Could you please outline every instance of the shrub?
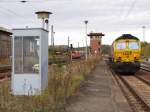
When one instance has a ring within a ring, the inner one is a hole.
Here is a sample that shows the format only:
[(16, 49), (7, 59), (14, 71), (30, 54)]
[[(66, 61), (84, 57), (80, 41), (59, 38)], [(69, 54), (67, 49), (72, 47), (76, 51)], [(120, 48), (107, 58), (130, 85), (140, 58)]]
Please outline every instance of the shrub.
[(5, 82), (1, 84), (0, 85), (0, 112), (2, 111), (3, 112), (64, 112), (64, 106), (68, 97), (72, 95), (77, 91), (80, 86), (80, 84), (84, 81), (86, 74), (87, 74), (95, 67), (98, 62), (99, 58), (92, 58), (86, 61), (81, 61), (75, 62), (65, 65), (53, 65), (49, 66), (49, 74), (48, 81), (49, 79), (48, 86), (48, 87), (43, 91), (41, 95), (37, 96), (14, 96), (10, 95), (10, 82)]

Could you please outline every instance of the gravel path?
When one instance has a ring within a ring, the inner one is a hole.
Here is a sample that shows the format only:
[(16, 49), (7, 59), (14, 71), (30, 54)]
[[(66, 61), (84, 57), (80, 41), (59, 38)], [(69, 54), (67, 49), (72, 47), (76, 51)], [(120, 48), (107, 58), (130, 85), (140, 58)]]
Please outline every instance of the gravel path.
[(92, 73), (88, 75), (87, 79), (83, 85), (80, 89), (77, 95), (69, 99), (68, 104), (66, 108), (66, 112), (131, 112), (131, 111), (128, 104), (127, 104), (126, 100), (122, 94), (119, 88), (113, 80), (110, 72), (103, 61), (101, 61), (99, 65), (97, 67)]

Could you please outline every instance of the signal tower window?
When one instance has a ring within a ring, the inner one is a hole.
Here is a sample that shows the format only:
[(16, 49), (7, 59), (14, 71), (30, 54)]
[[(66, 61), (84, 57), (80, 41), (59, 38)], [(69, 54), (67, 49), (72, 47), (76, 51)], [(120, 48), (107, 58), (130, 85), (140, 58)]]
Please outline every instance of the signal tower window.
[(116, 49), (120, 50), (125, 49), (126, 49), (126, 43), (124, 42), (117, 42), (116, 45)]

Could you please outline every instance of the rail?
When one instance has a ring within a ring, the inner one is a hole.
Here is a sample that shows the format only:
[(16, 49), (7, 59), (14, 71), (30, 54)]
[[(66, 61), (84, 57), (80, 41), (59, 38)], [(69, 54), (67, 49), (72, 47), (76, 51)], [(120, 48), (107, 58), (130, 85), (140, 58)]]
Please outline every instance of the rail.
[(140, 69), (142, 69), (142, 70), (150, 72), (150, 64), (146, 63), (141, 63), (141, 65)]
[(149, 96), (150, 88), (150, 84), (147, 83), (139, 78), (138, 78), (134, 75), (130, 74), (132, 75), (125, 75), (118, 73), (116, 73), (109, 67), (115, 80), (118, 84), (120, 88), (123, 92), (123, 93), (127, 99), (127, 100), (129, 103), (134, 112), (149, 112), (150, 110), (150, 94)]

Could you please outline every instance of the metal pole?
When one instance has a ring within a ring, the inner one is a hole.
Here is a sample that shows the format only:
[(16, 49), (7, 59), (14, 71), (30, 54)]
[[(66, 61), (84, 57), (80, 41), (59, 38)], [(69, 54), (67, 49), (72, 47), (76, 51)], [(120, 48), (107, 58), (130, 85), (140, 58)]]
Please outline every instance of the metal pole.
[(43, 17), (42, 19), (42, 26), (44, 30), (45, 28), (45, 21)]
[(22, 43), (22, 47), (21, 45), (22, 49), (22, 66), (21, 64), (22, 68), (22, 71), (20, 72), (24, 73), (24, 43), (25, 45), (24, 41), (25, 43), (23, 35), (21, 39)]
[(142, 26), (143, 30), (143, 42), (145, 42), (145, 31), (146, 27), (144, 26)]
[(54, 42), (52, 41), (54, 41), (53, 36), (53, 24), (51, 27), (51, 46), (54, 46)]
[(69, 47), (70, 41), (70, 37), (68, 35), (68, 49)]
[(88, 51), (88, 50), (87, 46), (88, 48), (87, 43), (87, 25), (88, 21), (86, 20), (84, 21), (85, 25), (85, 36), (86, 48), (85, 49), (86, 61), (88, 57), (88, 53), (87, 55)]
[(55, 46), (55, 42), (54, 38), (55, 32), (53, 30), (53, 48)]

